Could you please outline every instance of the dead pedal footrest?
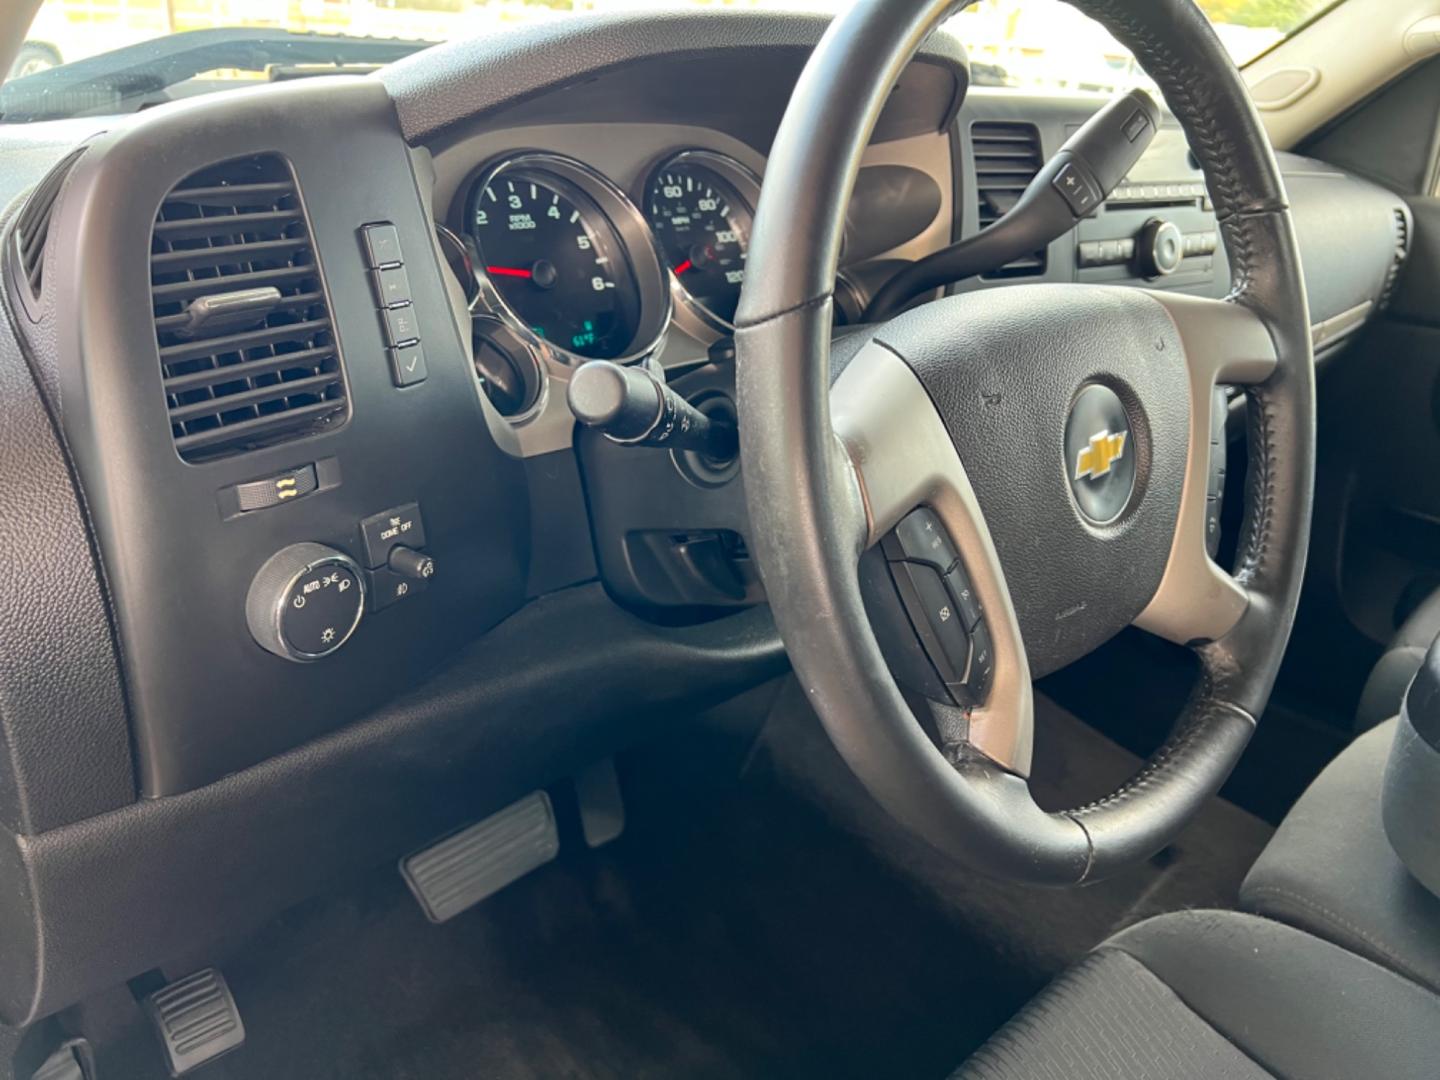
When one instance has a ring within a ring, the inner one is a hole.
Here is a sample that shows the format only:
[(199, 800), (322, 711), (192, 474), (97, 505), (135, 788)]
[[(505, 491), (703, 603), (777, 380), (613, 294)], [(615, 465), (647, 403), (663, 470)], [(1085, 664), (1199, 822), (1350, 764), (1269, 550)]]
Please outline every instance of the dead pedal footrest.
[(171, 983), (146, 997), (144, 1001), (145, 1009), (155, 1026), (166, 1055), (168, 1068), (172, 1076), (179, 1077), (242, 1045), (245, 1039), (244, 1027), (237, 1007), (222, 974), (214, 968), (199, 971)]

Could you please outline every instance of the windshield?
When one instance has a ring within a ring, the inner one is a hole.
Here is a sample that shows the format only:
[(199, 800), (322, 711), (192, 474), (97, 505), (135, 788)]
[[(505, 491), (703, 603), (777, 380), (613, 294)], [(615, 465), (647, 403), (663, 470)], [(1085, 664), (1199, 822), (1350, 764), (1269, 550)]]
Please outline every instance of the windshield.
[[(604, 12), (716, 7), (716, 0), (45, 0), (0, 90), (0, 118), (7, 122), (132, 111), (173, 98), (250, 84), (338, 71), (365, 72), (439, 41), (494, 32), (505, 27)], [(1058, 92), (1106, 92), (1150, 83), (1130, 54), (1098, 26), (1060, 0), (980, 0), (947, 24), (969, 50), (974, 85)], [(1244, 64), (1304, 26), (1337, 0), (1198, 0), (1238, 64)], [(718, 0), (722, 6), (835, 13), (847, 0)]]

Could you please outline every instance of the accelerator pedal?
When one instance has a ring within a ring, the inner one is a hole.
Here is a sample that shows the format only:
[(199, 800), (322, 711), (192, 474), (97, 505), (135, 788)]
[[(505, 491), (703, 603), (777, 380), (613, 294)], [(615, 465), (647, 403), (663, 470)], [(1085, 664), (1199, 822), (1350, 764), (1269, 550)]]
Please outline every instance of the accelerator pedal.
[(172, 1077), (180, 1077), (242, 1045), (245, 1039), (245, 1030), (237, 1007), (222, 974), (214, 968), (201, 970), (171, 983), (144, 998), (145, 1010), (153, 1022), (166, 1055), (168, 1069)]
[(550, 798), (543, 791), (533, 793), (485, 819), (401, 861), (401, 873), (428, 918), (435, 923), (445, 922), (556, 857), (559, 850), (559, 838)]

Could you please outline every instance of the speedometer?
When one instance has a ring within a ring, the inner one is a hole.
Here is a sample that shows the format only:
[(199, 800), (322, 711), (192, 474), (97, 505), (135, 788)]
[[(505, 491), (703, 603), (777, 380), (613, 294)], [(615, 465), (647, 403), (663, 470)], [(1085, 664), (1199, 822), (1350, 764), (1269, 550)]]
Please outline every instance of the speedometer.
[(727, 328), (733, 323), (744, 278), (754, 203), (758, 195), (758, 181), (748, 170), (728, 157), (706, 151), (687, 151), (663, 161), (649, 176), (642, 206), (672, 274), (689, 300), (712, 320)]
[(627, 359), (644, 353), (658, 341), (671, 314), (656, 251), (635, 208), (617, 189), (578, 162), (552, 155), (530, 154), (504, 162), (482, 175), (469, 190), (463, 225), (475, 246), (476, 277), (483, 283), (481, 300), (521, 331), (566, 355), (582, 359)]

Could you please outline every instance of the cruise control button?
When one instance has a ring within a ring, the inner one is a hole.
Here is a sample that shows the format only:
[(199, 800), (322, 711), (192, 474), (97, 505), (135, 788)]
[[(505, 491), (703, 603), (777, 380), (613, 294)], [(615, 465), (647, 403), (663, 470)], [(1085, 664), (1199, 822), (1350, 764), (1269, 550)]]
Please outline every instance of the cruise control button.
[(913, 563), (900, 563), (895, 570), (907, 577), (915, 603), (923, 620), (922, 642), (928, 635), (934, 645), (927, 648), (943, 680), (948, 683), (957, 683), (964, 680), (969, 662), (970, 640), (955, 602), (950, 596), (940, 576), (933, 568)]
[(971, 663), (967, 685), (978, 700), (983, 700), (988, 694), (994, 675), (995, 661), (992, 637), (986, 623), (982, 620), (972, 631), (973, 646)]
[(920, 508), (907, 515), (885, 539), (884, 545), (887, 556), (892, 561), (912, 561), (930, 566), (943, 575), (957, 560), (957, 552), (943, 525), (933, 511), (927, 508)]
[(393, 224), (383, 223), (364, 226), (363, 234), (368, 263), (371, 268), (379, 268), (391, 265), (398, 265), (403, 262), (397, 228)]
[(955, 601), (964, 625), (967, 630), (971, 629), (981, 620), (982, 608), (963, 565), (956, 565), (944, 579), (952, 597)]

